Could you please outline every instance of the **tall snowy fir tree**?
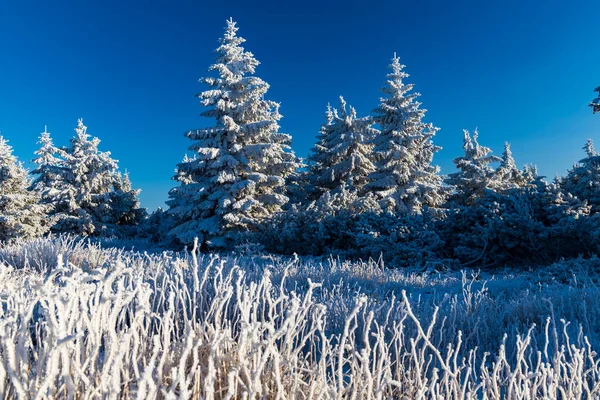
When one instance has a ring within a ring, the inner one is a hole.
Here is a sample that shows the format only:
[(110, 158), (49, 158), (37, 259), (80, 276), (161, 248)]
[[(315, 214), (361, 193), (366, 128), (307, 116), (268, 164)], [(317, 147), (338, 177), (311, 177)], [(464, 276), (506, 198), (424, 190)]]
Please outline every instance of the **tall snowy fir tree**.
[(54, 144), (50, 134), (45, 127), (44, 132), (41, 133), (38, 143), (40, 147), (35, 153), (36, 157), (31, 161), (37, 166), (31, 173), (35, 177), (29, 189), (39, 194), (41, 203), (49, 206), (48, 213), (53, 215), (53, 207), (58, 201), (63, 183), (62, 178), (64, 171), (64, 161), (65, 154), (64, 150), (57, 148)]
[(439, 173), (439, 168), (431, 164), (435, 153), (441, 149), (433, 144), (432, 139), (438, 129), (431, 124), (422, 121), (426, 111), (417, 100), (419, 93), (412, 92), (414, 85), (403, 83), (409, 75), (403, 71), (404, 65), (400, 64), (400, 59), (395, 55), (390, 66), (392, 72), (387, 75), (387, 84), (382, 90), (386, 96), (381, 98), (379, 107), (374, 110), (374, 122), (380, 126), (381, 131), (373, 141), (376, 160), (376, 171), (370, 174), (370, 182), (367, 186), (367, 190), (374, 192), (382, 201), (384, 208), (405, 214), (419, 214), (424, 206), (435, 208), (440, 207), (446, 200), (449, 189), (442, 185), (443, 180)]
[(600, 212), (600, 154), (596, 151), (592, 140), (588, 139), (585, 146), (583, 148), (586, 153), (586, 157), (578, 162), (561, 181), (561, 185), (563, 189), (577, 197), (581, 200), (586, 200), (591, 207), (591, 212), (594, 213)]
[(261, 221), (280, 211), (282, 206), (288, 202), (286, 194), (286, 178), (294, 174), (300, 164), (290, 148), (291, 136), (279, 132), (279, 104), (265, 98), (270, 85), (254, 75), (259, 62), (240, 45), (246, 41), (237, 35), (236, 23), (229, 19), (217, 51), (216, 62), (209, 70), (218, 72), (218, 76), (200, 79), (211, 88), (198, 95), (203, 106), (208, 108), (200, 115), (215, 120), (215, 126), (191, 131), (185, 135), (194, 142), (188, 149), (195, 154), (190, 158), (186, 156), (177, 166), (174, 178), (180, 184), (169, 192), (168, 211), (175, 222), (171, 235), (182, 244), (191, 244), (196, 236), (205, 248), (226, 249), (234, 244), (238, 233), (254, 229)]
[(127, 197), (137, 198), (138, 192), (123, 184), (122, 179), (118, 173), (117, 161), (111, 158), (110, 152), (101, 152), (98, 148), (100, 140), (87, 134), (87, 127), (83, 125), (83, 121), (79, 119), (75, 129), (76, 134), (70, 141), (70, 145), (64, 152), (64, 157), (59, 194), (56, 198), (53, 211), (56, 221), (51, 230), (56, 233), (75, 233), (83, 235), (106, 236), (121, 236), (121, 225), (136, 225), (140, 220), (133, 220), (125, 216), (132, 215), (141, 216), (142, 212), (137, 201), (120, 201), (124, 194), (123, 188), (127, 193)]
[(0, 135), (0, 242), (21, 238), (30, 238), (40, 236), (49, 229), (45, 219), (45, 207), (39, 204), (39, 196), (34, 192), (28, 191), (29, 181), (27, 172), (13, 154), (12, 148), (4, 138)]
[(329, 106), (326, 114), (327, 120), (322, 127), (318, 142), (314, 147), (308, 159), (309, 170), (307, 180), (315, 190), (317, 197), (327, 191), (340, 192), (343, 184), (349, 191), (359, 191), (368, 183), (369, 175), (375, 171), (375, 166), (373, 162), (373, 146), (371, 142), (377, 132), (372, 126), (373, 122), (369, 117), (357, 118), (355, 109), (351, 106), (348, 111), (344, 99), (340, 96), (340, 110), (333, 109)]
[[(472, 138), (470, 132), (464, 129), (463, 148), (465, 155), (454, 159), (454, 163), (459, 170), (458, 172), (449, 174), (446, 180), (447, 184), (454, 187), (455, 192), (450, 199), (455, 205), (461, 206), (470, 205), (485, 194), (485, 189), (489, 189), (495, 174), (495, 170), (490, 165), (491, 163), (502, 162), (501, 158), (491, 154), (492, 150), (488, 147), (482, 146), (478, 143), (478, 132), (476, 129)], [(507, 158), (507, 168), (511, 160)]]

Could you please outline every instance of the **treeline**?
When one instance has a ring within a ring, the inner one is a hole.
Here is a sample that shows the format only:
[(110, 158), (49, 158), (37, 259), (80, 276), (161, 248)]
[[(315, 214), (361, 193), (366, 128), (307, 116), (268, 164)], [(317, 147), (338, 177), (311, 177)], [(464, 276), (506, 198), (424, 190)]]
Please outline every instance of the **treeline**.
[(87, 129), (80, 118), (68, 146), (57, 147), (46, 130), (41, 134), (39, 142), (40, 146), (33, 161), (36, 167), (29, 175), (13, 154), (12, 148), (0, 135), (0, 242), (18, 238), (30, 238), (49, 233), (56, 234), (66, 233), (87, 236), (114, 236), (119, 237), (134, 236), (140, 234), (140, 225), (146, 218), (146, 211), (140, 207), (138, 198), (139, 190), (132, 189), (128, 175), (119, 173), (117, 161), (111, 158), (110, 152), (101, 152), (98, 148), (100, 140), (87, 134)]
[[(169, 192), (168, 208), (146, 215), (127, 176), (119, 173), (116, 161), (98, 150), (99, 139), (89, 137), (80, 119), (70, 146), (56, 148), (47, 132), (42, 133), (32, 181), (13, 155), (10, 147), (0, 137), (0, 240), (65, 232), (91, 236), (144, 237), (165, 246), (191, 245), (197, 237), (204, 252), (241, 249), (289, 254), (323, 255), (331, 253), (352, 258), (382, 257), (391, 265), (470, 265), (474, 267), (545, 264), (563, 258), (600, 253), (600, 156), (589, 139), (584, 148), (587, 155), (564, 176), (548, 184), (532, 165), (519, 169), (507, 143), (501, 158), (479, 143), (478, 133), (464, 132), (464, 155), (455, 159), (457, 171), (445, 177), (431, 161), (439, 148), (432, 140), (438, 128), (423, 121), (425, 113), (398, 57), (394, 56), (379, 105), (367, 116), (361, 116), (340, 97), (339, 108), (327, 107), (325, 120), (308, 160), (300, 160), (291, 149), (291, 136), (279, 131), (279, 104), (265, 98), (270, 86), (254, 74), (259, 62), (242, 46), (244, 39), (238, 36), (236, 24), (230, 19), (216, 51), (216, 62), (210, 68), (217, 76), (201, 79), (209, 88), (197, 96), (205, 109), (201, 115), (214, 120), (214, 126), (187, 132), (191, 155), (177, 165), (174, 179), (179, 184)], [(598, 98), (589, 104), (598, 112)]]

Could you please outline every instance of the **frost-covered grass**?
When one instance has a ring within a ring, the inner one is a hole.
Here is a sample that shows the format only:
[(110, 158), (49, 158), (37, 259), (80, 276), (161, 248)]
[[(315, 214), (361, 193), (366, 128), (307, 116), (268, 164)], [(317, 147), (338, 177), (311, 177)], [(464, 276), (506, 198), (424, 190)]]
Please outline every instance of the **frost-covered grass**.
[(141, 399), (164, 398), (230, 399), (237, 398), (325, 399), (446, 398), (572, 399), (600, 397), (600, 364), (595, 350), (600, 344), (600, 293), (598, 283), (600, 260), (576, 260), (528, 273), (504, 271), (495, 276), (471, 271), (440, 273), (388, 269), (375, 262), (359, 263), (271, 257), (244, 257), (163, 253), (149, 254), (107, 249), (71, 238), (37, 240), (0, 248), (0, 393), (3, 398), (134, 398)]

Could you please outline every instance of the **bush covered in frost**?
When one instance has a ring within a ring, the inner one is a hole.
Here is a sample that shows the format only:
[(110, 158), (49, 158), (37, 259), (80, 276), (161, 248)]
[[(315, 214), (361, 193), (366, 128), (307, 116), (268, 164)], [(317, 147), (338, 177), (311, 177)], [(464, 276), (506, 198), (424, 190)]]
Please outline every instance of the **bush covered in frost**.
[(304, 207), (296, 205), (286, 213), (281, 213), (266, 222), (257, 233), (248, 236), (249, 240), (261, 243), (268, 252), (289, 255), (296, 253), (302, 255), (325, 256), (332, 254), (341, 257), (355, 260), (382, 257), (391, 266), (400, 267), (421, 266), (429, 262), (438, 261), (441, 253), (443, 242), (435, 231), (434, 218), (428, 213), (417, 215), (399, 215), (381, 210), (372, 197), (359, 197), (356, 191), (349, 191), (344, 188), (338, 193), (327, 192), (317, 200)]
[(499, 193), (489, 190), (483, 196), (468, 207), (458, 208), (450, 211), (447, 218), (437, 223), (444, 239), (447, 257), (455, 258), (465, 264), (481, 267), (511, 265), (523, 266), (546, 265), (564, 258), (596, 254), (600, 251), (597, 239), (600, 232), (600, 218), (588, 215), (590, 208), (572, 195), (561, 192), (557, 186), (539, 181), (536, 186), (532, 185)]
[[(4, 398), (136, 398), (140, 399), (210, 398), (214, 399), (261, 398), (329, 399), (334, 398), (597, 398), (600, 394), (600, 364), (595, 350), (600, 345), (599, 260), (593, 259), (556, 264), (539, 273), (505, 272), (495, 276), (472, 272), (433, 274), (386, 269), (379, 263), (352, 263), (330, 259), (323, 262), (267, 256), (255, 258), (163, 253), (156, 255), (103, 249), (96, 245), (63, 239), (16, 244), (0, 248), (0, 392)], [(33, 267), (40, 256), (47, 262)]]

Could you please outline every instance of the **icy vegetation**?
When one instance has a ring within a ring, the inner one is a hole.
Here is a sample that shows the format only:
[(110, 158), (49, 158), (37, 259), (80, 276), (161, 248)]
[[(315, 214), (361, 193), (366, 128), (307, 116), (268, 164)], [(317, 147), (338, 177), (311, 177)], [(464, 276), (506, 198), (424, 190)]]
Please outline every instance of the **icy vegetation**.
[(600, 343), (600, 289), (598, 285), (600, 259), (576, 260), (532, 272), (487, 274), (474, 271), (435, 273), (425, 271), (391, 270), (377, 262), (354, 263), (331, 259), (314, 259), (161, 253), (153, 254), (111, 249), (68, 238), (54, 238), (4, 245), (0, 250), (0, 392), (3, 398), (27, 399), (76, 398), (198, 399), (267, 398), (309, 399), (450, 398), (564, 399), (600, 397), (600, 364), (595, 350)]
[[(5, 138), (0, 135), (0, 399), (187, 399), (498, 399), (553, 399), (600, 398), (600, 361), (595, 351), (600, 342), (600, 158), (591, 138), (584, 147), (585, 155), (565, 175), (547, 183), (532, 165), (519, 169), (507, 142), (500, 158), (479, 142), (479, 132), (463, 131), (463, 155), (455, 158), (456, 171), (444, 177), (432, 158), (441, 149), (432, 142), (439, 128), (429, 122), (399, 57), (393, 56), (378, 105), (368, 115), (360, 114), (341, 97), (338, 110), (329, 106), (307, 164), (293, 153), (290, 134), (280, 132), (280, 104), (268, 98), (269, 84), (254, 73), (260, 63), (245, 47), (234, 20), (229, 19), (199, 99), (210, 125), (184, 134), (192, 141), (173, 178), (177, 185), (169, 193), (168, 208), (150, 213), (140, 207), (138, 192), (108, 151), (100, 150), (100, 139), (91, 136), (80, 118), (68, 146), (57, 146), (44, 128), (31, 172), (25, 170)], [(589, 104), (599, 112), (600, 97)]]

